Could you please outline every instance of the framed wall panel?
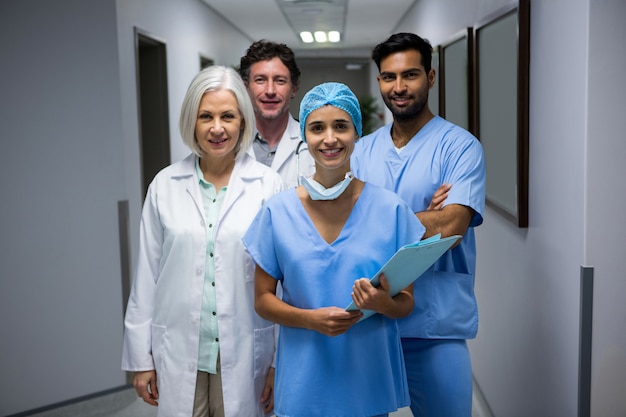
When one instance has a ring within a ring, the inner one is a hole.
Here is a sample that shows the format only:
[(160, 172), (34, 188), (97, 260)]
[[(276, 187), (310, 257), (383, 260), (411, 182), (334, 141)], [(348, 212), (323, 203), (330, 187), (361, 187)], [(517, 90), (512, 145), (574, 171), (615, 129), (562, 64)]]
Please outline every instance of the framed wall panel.
[(429, 95), (428, 104), (429, 108), (433, 114), (437, 115), (441, 114), (439, 96), (440, 98), (440, 68), (441, 46), (434, 46), (432, 53), (431, 68), (435, 70), (435, 81), (433, 87), (429, 91)]
[(487, 167), (486, 204), (520, 227), (528, 227), (528, 158), (529, 48), (529, 0), (519, 0), (488, 17), (474, 27), (476, 112), (475, 117), (475, 133), (483, 145)]
[(468, 28), (454, 36), (447, 42), (441, 46), (440, 83), (440, 115), (449, 121), (458, 125), (474, 133), (473, 98), (473, 45), (472, 28)]

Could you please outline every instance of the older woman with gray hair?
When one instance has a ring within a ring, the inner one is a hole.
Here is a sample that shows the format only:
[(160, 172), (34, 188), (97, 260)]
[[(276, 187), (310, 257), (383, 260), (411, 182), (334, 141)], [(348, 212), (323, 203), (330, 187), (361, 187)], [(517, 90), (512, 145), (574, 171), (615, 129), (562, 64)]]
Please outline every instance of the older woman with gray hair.
[[(281, 324), (277, 352), (275, 394), (275, 412), (277, 416), (306, 417), (348, 416), (353, 417), (384, 416), (410, 403), (398, 328), (395, 319), (409, 314), (413, 307), (412, 286), (391, 297), (387, 280), (382, 275), (381, 286), (374, 288), (369, 280), (401, 246), (421, 240), (425, 230), (412, 211), (395, 193), (354, 178), (350, 168), (350, 157), (361, 132), (361, 115), (358, 100), (348, 87), (340, 83), (324, 83), (313, 88), (303, 97), (300, 108), (301, 133), (315, 162), (316, 168), (314, 176), (303, 179), (302, 186), (284, 191), (275, 196), (261, 209), (244, 238), (244, 244), (257, 264), (255, 280), (255, 308), (263, 318)], [(362, 312), (344, 309), (353, 300), (358, 307), (379, 313), (361, 321)], [(278, 281), (283, 285), (283, 299), (276, 296)]]
[(139, 255), (135, 279), (127, 308), (122, 369), (134, 372), (133, 383), (138, 395), (147, 403), (158, 406), (158, 416), (213, 416), (218, 417), (263, 416), (273, 409), (273, 361), (275, 349), (274, 324), (258, 316), (253, 309), (254, 263), (243, 247), (241, 239), (262, 204), (284, 187), (278, 174), (256, 161), (247, 152), (253, 138), (255, 118), (249, 95), (239, 75), (231, 68), (214, 66), (201, 71), (191, 82), (183, 102), (180, 118), (180, 131), (184, 142), (192, 151), (188, 157), (167, 167), (157, 174), (149, 187), (142, 212)]

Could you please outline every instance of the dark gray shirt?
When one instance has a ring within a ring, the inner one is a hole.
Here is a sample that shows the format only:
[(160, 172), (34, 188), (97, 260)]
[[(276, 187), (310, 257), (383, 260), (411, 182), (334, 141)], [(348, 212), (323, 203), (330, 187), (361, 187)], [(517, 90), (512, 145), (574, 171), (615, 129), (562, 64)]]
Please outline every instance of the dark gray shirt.
[(257, 133), (253, 142), (253, 147), (256, 159), (260, 162), (269, 167), (271, 167), (276, 151), (276, 147), (271, 148), (268, 142), (267, 142)]

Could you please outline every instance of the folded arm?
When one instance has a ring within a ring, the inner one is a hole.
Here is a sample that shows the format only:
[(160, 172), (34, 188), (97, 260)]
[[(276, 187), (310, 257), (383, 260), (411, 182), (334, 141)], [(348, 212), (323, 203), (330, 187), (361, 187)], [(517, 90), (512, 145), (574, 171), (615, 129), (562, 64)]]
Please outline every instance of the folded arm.
[(475, 211), (469, 207), (457, 204), (450, 204), (439, 210), (430, 210), (416, 213), (416, 215), (426, 229), (426, 231), (423, 237), (426, 238), (441, 233), (442, 237), (448, 237), (454, 235), (459, 235), (463, 236), (467, 230)]
[[(458, 204), (443, 205), (452, 186), (451, 184), (442, 184), (435, 192), (427, 209), (424, 211), (416, 213), (417, 217), (426, 229), (423, 238), (427, 238), (440, 233), (444, 238), (454, 235), (459, 235), (463, 236), (467, 230), (474, 215), (474, 210), (470, 207)], [(453, 247), (459, 244), (459, 240)]]

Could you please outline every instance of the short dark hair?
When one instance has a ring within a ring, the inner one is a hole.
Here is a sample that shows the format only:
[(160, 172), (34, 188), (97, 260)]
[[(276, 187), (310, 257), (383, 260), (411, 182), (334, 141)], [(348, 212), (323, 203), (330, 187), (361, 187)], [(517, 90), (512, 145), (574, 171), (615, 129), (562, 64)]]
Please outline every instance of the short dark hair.
[(430, 71), (432, 58), (432, 47), (429, 41), (415, 34), (403, 32), (391, 35), (387, 40), (379, 44), (373, 49), (372, 57), (380, 72), (380, 64), (383, 59), (390, 55), (398, 52), (402, 52), (410, 50), (415, 50), (421, 53), (422, 63), (427, 74)]
[(241, 57), (240, 62), (239, 72), (243, 80), (248, 84), (250, 73), (250, 67), (257, 62), (271, 60), (277, 56), (288, 69), (290, 73), (292, 83), (295, 87), (299, 87), (301, 73), (297, 65), (294, 52), (285, 44), (273, 42), (266, 40), (260, 40), (253, 43), (247, 50), (245, 55)]

